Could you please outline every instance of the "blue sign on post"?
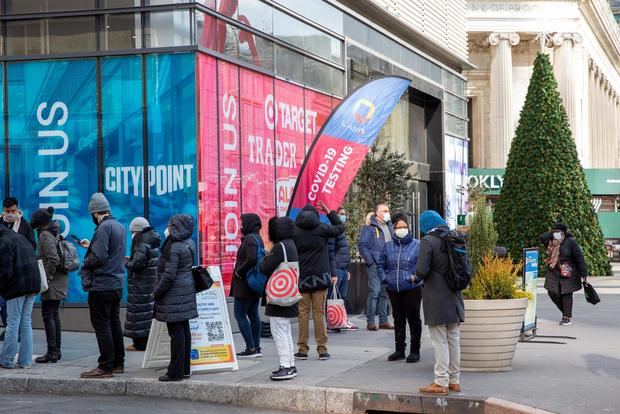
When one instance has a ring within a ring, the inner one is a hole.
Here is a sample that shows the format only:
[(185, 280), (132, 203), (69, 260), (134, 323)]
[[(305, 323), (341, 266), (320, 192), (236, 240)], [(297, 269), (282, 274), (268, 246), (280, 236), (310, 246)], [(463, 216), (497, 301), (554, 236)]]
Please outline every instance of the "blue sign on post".
[(524, 250), (523, 289), (531, 294), (532, 299), (529, 300), (525, 316), (522, 333), (532, 330), (535, 333), (537, 325), (536, 311), (537, 297), (538, 271), (539, 253), (537, 248), (528, 248)]

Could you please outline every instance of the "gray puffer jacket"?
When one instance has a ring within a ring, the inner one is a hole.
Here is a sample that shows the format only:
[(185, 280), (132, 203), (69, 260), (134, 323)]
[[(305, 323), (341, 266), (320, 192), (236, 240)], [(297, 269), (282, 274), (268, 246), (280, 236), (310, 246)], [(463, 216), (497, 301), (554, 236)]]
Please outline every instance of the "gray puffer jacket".
[(58, 250), (58, 243), (59, 225), (57, 221), (54, 221), (49, 224), (39, 229), (38, 244), (38, 259), (42, 260), (48, 281), (49, 289), (41, 295), (41, 300), (65, 300), (67, 296), (69, 277), (67, 272), (60, 269), (60, 258)]
[(195, 247), (193, 240), (191, 239), (194, 227), (193, 216), (180, 214), (171, 217), (168, 224), (170, 235), (165, 241), (162, 248), (162, 254), (159, 259), (157, 271), (158, 275), (158, 283), (154, 293), (155, 303), (155, 318), (159, 321), (169, 323), (186, 321), (197, 317), (196, 290), (191, 270), (194, 263)]

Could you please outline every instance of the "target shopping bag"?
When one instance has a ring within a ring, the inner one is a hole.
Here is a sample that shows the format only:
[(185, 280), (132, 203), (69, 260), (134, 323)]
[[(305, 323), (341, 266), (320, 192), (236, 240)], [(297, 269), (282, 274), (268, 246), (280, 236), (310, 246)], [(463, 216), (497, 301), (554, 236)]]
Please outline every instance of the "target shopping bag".
[(340, 296), (337, 288), (334, 285), (331, 296), (327, 301), (327, 327), (334, 329), (343, 328), (348, 326), (348, 317), (344, 302), (344, 301)]
[(298, 262), (288, 262), (286, 249), (283, 243), (280, 243), (284, 254), (284, 260), (276, 269), (267, 282), (265, 289), (267, 303), (279, 306), (290, 306), (300, 301), (302, 297), (299, 291), (298, 283), (299, 275), (299, 266)]

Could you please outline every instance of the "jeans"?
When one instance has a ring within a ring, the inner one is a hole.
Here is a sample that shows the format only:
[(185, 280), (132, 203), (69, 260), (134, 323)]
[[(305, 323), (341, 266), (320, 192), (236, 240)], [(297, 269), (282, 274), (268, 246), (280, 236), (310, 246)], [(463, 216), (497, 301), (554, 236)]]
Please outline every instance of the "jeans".
[[(337, 281), (336, 286), (340, 295), (341, 299), (346, 299), (348, 292), (348, 273), (347, 269), (340, 269), (340, 267), (337, 271)], [(328, 297), (331, 297), (332, 291), (334, 285), (330, 283), (328, 293)]]
[(98, 361), (98, 368), (106, 372), (110, 372), (117, 367), (123, 367), (125, 355), (122, 330), (120, 319), (120, 305), (122, 290), (113, 290), (111, 291), (93, 291), (89, 292), (88, 299), (91, 323), (95, 331), (100, 354)]
[(418, 287), (411, 290), (403, 292), (388, 292), (393, 311), (395, 335), (395, 350), (398, 352), (405, 352), (406, 346), (406, 327), (408, 322), (411, 338), (411, 352), (419, 352), (420, 348), (420, 341), (422, 329), (422, 325), (420, 317), (420, 309), (422, 297), (422, 288)]
[(288, 368), (295, 366), (294, 345), (292, 337), (291, 322), (289, 318), (277, 317), (270, 317), (270, 328), (277, 350), (279, 356), (280, 366)]
[(429, 332), (434, 349), (436, 363), (434, 369), (435, 383), (443, 387), (448, 387), (449, 384), (460, 384), (460, 330), (458, 323), (443, 325), (428, 325)]
[(367, 317), (367, 323), (375, 323), (375, 317), (378, 311), (379, 317), (379, 323), (384, 323), (388, 322), (388, 297), (385, 285), (382, 284), (379, 277), (376, 264), (373, 264), (367, 267), (368, 281), (368, 296), (366, 309)]
[(565, 294), (559, 294), (549, 291), (548, 292), (549, 296), (553, 302), (563, 314), (563, 317), (572, 318), (573, 298), (573, 293)]
[(261, 323), (259, 313), (259, 298), (235, 298), (234, 303), (234, 315), (245, 343), (247, 349), (259, 349), (260, 345)]
[(59, 316), (59, 308), (60, 300), (42, 300), (42, 316), (46, 335), (47, 345), (47, 355), (52, 356), (57, 356), (61, 350), (61, 324)]
[(3, 299), (0, 295), (0, 317), (5, 328), (7, 327), (7, 301)]
[(315, 340), (317, 345), (318, 354), (327, 353), (327, 336), (325, 322), (325, 313), (327, 289), (313, 292), (301, 292), (302, 298), (299, 304), (299, 326), (298, 347), (299, 353), (308, 353), (309, 349), (308, 343), (309, 337), (309, 316), (311, 310), (313, 316)]
[(20, 338), (19, 347), (18, 366), (23, 367), (28, 367), (32, 365), (33, 340), (32, 335), (32, 311), (36, 295), (27, 295), (8, 300), (7, 303), (8, 318), (4, 344), (0, 356), (0, 364), (6, 367), (13, 367), (15, 355), (18, 351), (18, 337)]
[(168, 331), (171, 340), (170, 345), (170, 353), (171, 357), (169, 365), (168, 364), (167, 374), (170, 378), (181, 379), (185, 375), (190, 375), (191, 371), (190, 359), (191, 355), (191, 336), (189, 324), (189, 321), (181, 321), (183, 322), (166, 323)]

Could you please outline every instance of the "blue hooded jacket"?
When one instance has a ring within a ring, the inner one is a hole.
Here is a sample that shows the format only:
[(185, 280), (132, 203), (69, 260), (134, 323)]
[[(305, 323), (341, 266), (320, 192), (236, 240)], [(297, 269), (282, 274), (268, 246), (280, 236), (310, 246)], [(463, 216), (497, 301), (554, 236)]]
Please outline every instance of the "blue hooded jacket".
[[(366, 225), (362, 227), (358, 244), (358, 250), (368, 267), (374, 264), (378, 264), (380, 257), (385, 245), (385, 236), (375, 216), (370, 219), (370, 225)], [(393, 226), (390, 221), (387, 225), (389, 230), (393, 238)]]
[(394, 236), (391, 242), (386, 243), (381, 256), (377, 268), (378, 274), (382, 282), (387, 285), (387, 290), (391, 292), (402, 292), (411, 290), (422, 285), (423, 281), (412, 283), (411, 276), (415, 274), (419, 251), (420, 242), (409, 233), (406, 237), (400, 239)]

